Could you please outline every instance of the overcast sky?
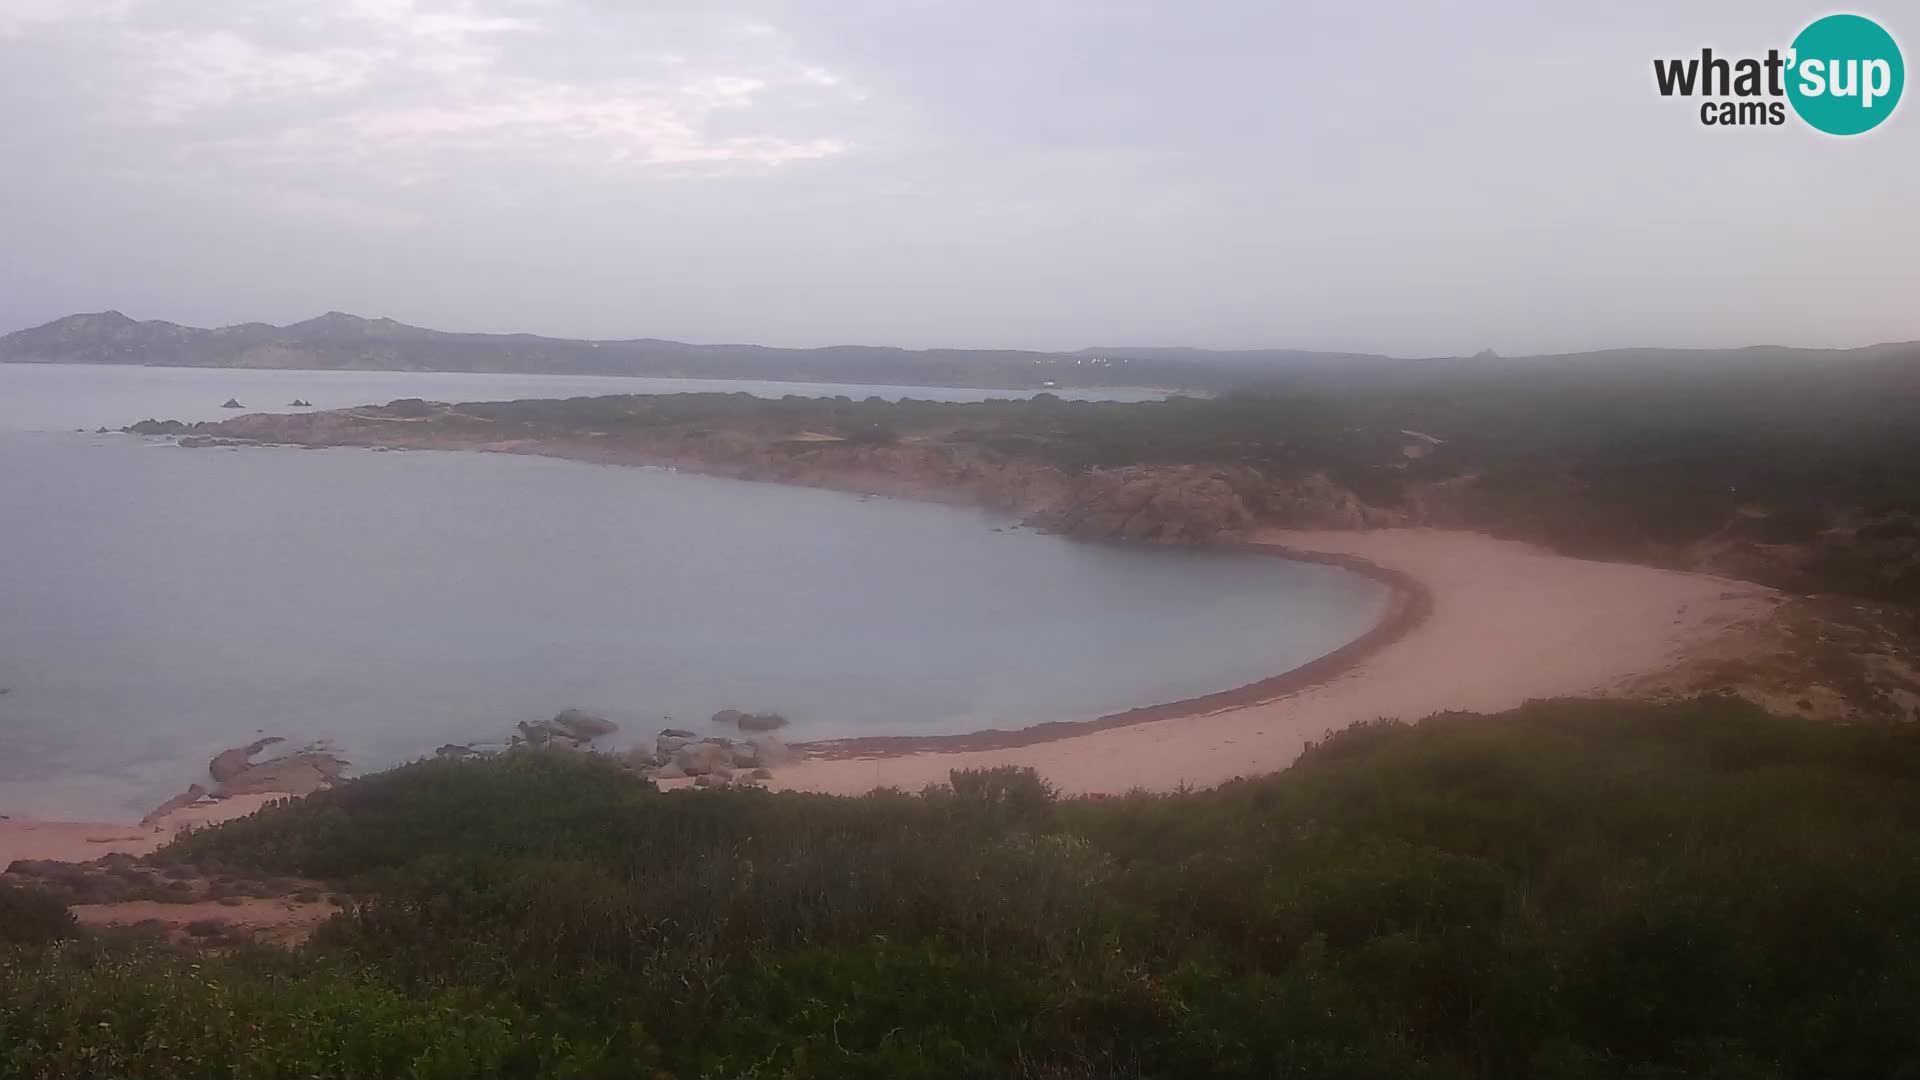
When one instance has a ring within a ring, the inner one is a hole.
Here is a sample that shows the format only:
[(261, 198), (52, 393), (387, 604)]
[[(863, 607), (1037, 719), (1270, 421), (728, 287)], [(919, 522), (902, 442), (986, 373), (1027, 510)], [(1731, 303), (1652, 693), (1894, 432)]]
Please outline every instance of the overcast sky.
[[(1874, 134), (1836, 140), (1800, 125), (1718, 130), (1653, 90), (1652, 58), (1782, 47), (1826, 6), (1758, 0), (1584, 4), (1290, 3), (1252, 0), (0, 0), (0, 331), (101, 308), (201, 325), (301, 319), (332, 308), (448, 329), (772, 343), (1077, 347), (1099, 344), (1336, 348), (1414, 355), (1559, 351), (1622, 345), (1853, 344), (1920, 338), (1920, 103), (1909, 101)], [(1903, 4), (1874, 14), (1915, 54), (1920, 18)]]

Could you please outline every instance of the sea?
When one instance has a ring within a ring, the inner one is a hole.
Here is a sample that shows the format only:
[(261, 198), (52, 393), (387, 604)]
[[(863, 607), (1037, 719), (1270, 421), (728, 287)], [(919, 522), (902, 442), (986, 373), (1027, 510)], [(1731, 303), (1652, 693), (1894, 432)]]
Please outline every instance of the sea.
[[(1030, 391), (448, 373), (276, 371), (0, 364), (0, 815), (88, 819), (136, 817), (197, 779), (214, 753), (265, 735), (332, 746), (362, 772), (431, 754), (439, 744), (504, 741), (517, 723), (578, 706), (622, 725), (612, 743), (649, 744), (663, 726), (709, 731), (715, 710), (777, 711), (790, 719), (787, 739), (958, 733), (1080, 719), (1236, 687), (1296, 667), (1362, 634), (1385, 610), (1385, 588), (1340, 568), (1252, 555), (1075, 542), (1029, 530), (1008, 517), (962, 508), (688, 474), (502, 454), (283, 448), (180, 449), (168, 439), (94, 433), (146, 418), (217, 419), (231, 397), (251, 411), (282, 411), (297, 398), (324, 409), (413, 397), (452, 401), (700, 391), (962, 400), (1026, 396)], [(1070, 395), (1146, 399), (1148, 391)]]

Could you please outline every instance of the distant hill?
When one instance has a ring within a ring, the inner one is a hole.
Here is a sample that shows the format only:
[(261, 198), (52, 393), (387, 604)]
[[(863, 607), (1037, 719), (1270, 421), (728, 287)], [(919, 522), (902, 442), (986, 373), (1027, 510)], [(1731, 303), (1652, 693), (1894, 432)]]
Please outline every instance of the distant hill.
[(700, 345), (657, 339), (588, 341), (520, 334), (504, 335), (443, 332), (337, 312), (282, 327), (254, 322), (208, 330), (155, 320), (139, 321), (111, 312), (74, 315), (0, 338), (0, 362), (250, 368), (502, 372), (916, 384), (1022, 388), (1111, 386), (1217, 389), (1223, 377), (1183, 356), (1106, 357), (1092, 350), (1075, 353), (842, 346), (802, 349), (733, 344)]
[(70, 316), (0, 337), (0, 362), (286, 369), (505, 372), (1023, 388), (1144, 387), (1213, 392), (1277, 383), (1342, 392), (1366, 384), (1417, 392), (1436, 378), (1505, 378), (1516, 374), (1573, 376), (1598, 374), (1629, 379), (1683, 373), (1698, 376), (1801, 372), (1892, 364), (1909, 369), (1920, 348), (1910, 342), (1839, 351), (1759, 346), (1735, 349), (1629, 349), (1535, 357), (1480, 356), (1407, 359), (1368, 354), (1281, 349), (1210, 350), (1187, 347), (1104, 346), (1069, 352), (901, 348), (845, 345), (816, 348), (785, 348), (740, 344), (694, 344), (660, 339), (578, 340), (523, 334), (451, 333), (336, 312), (282, 327), (252, 322), (208, 330), (156, 320), (141, 321), (112, 311)]

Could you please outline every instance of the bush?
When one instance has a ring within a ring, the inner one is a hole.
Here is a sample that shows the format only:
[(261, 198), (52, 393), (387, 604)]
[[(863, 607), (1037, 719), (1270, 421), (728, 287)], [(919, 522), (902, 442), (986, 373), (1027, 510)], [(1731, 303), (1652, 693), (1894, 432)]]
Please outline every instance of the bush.
[[(248, 872), (349, 879), (358, 903), (326, 923), (297, 958), (253, 953), (194, 960), (154, 951), (127, 960), (57, 946), (15, 954), (0, 999), (35, 1003), (0, 1017), (0, 1039), (103, 1055), (123, 1072), (248, 1070), (316, 1075), (386, 1075), (415, 1060), (452, 1062), (477, 1074), (861, 1077), (982, 1075), (1043, 1077), (1891, 1075), (1920, 1065), (1920, 804), (1920, 729), (1816, 727), (1771, 717), (1728, 699), (1671, 704), (1543, 703), (1505, 714), (1360, 725), (1314, 746), (1288, 772), (1188, 795), (1063, 800), (1026, 769), (956, 772), (949, 788), (851, 798), (725, 790), (664, 794), (590, 756), (529, 754), (407, 766), (180, 839), (162, 857), (217, 860)], [(211, 1011), (218, 1036), (192, 1062), (150, 1048), (184, 1046)]]
[(41, 889), (0, 884), (0, 944), (39, 944), (66, 940), (79, 936), (78, 924), (65, 904)]

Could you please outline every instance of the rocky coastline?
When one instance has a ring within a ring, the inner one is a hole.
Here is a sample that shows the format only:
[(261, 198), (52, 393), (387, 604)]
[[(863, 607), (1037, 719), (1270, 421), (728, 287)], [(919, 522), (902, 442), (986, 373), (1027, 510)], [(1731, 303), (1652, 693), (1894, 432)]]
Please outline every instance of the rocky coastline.
[(919, 436), (870, 440), (806, 431), (705, 423), (623, 430), (515, 426), (468, 410), (475, 407), (405, 399), (382, 406), (297, 414), (250, 414), (223, 421), (146, 420), (121, 429), (128, 434), (174, 437), (183, 448), (259, 445), (520, 453), (607, 464), (665, 467), (715, 476), (972, 506), (1016, 515), (1032, 527), (1074, 538), (1191, 546), (1242, 540), (1259, 525), (1345, 529), (1411, 524), (1410, 514), (1372, 507), (1319, 472), (1278, 471), (1241, 465), (1145, 464), (1073, 468), (1003, 453), (974, 442)]

